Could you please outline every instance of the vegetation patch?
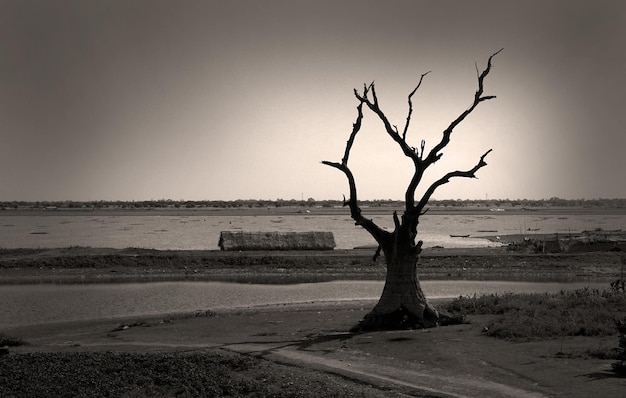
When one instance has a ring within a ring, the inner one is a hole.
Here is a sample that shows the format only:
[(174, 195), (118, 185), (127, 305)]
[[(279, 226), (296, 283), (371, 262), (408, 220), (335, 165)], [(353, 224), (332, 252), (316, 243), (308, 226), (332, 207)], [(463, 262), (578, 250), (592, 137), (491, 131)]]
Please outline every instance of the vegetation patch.
[(484, 333), (490, 336), (512, 340), (534, 340), (567, 336), (608, 336), (616, 334), (615, 319), (623, 318), (626, 314), (626, 296), (623, 292), (610, 289), (602, 290), (585, 288), (571, 291), (563, 290), (557, 293), (512, 294), (513, 293), (460, 297), (447, 304), (447, 311), (458, 314), (487, 314), (496, 315), (490, 323), (485, 326)]
[(384, 392), (365, 385), (357, 385), (335, 376), (274, 363), (234, 353), (218, 351), (197, 353), (146, 354), (101, 352), (97, 353), (46, 353), (9, 355), (0, 360), (0, 396), (74, 397), (85, 396), (93, 397), (126, 396), (131, 397), (160, 396), (201, 397), (318, 397), (323, 396), (368, 397), (385, 396)]
[(0, 347), (7, 346), (7, 347), (24, 345), (26, 343), (21, 339), (19, 338), (6, 335), (4, 333), (0, 333)]

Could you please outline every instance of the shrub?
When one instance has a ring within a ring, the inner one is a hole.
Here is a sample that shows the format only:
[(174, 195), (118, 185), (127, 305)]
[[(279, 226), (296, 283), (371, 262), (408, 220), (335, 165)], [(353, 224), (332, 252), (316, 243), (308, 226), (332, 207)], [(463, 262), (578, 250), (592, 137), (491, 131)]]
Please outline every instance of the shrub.
[(603, 336), (615, 334), (614, 318), (626, 315), (626, 294), (612, 290), (601, 290), (585, 288), (572, 291), (563, 290), (557, 293), (514, 294), (510, 293), (460, 297), (449, 303), (447, 310), (452, 313), (479, 314), (488, 314), (499, 315), (484, 329), (487, 335), (506, 339), (525, 340), (552, 338), (564, 336)]

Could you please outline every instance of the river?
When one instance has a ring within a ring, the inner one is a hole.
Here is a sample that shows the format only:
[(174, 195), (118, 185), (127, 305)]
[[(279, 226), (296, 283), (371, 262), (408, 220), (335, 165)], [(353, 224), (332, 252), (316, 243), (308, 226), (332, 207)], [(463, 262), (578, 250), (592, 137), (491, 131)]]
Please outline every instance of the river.
[[(10, 215), (10, 211), (0, 215), (0, 248), (42, 248), (79, 246), (121, 248), (131, 247), (166, 250), (217, 250), (220, 231), (277, 231), (282, 232), (331, 231), (334, 235), (337, 249), (347, 249), (375, 243), (368, 233), (354, 224), (348, 213), (342, 215), (315, 214), (315, 209), (310, 213), (283, 215), (129, 215), (71, 215), (51, 212), (35, 213), (31, 215)], [(421, 217), (418, 238), (424, 241), (424, 247), (442, 246), (447, 248), (458, 247), (480, 247), (497, 245), (483, 237), (492, 235), (548, 233), (566, 233), (597, 229), (613, 230), (626, 228), (626, 214), (588, 215), (510, 214), (494, 212), (490, 214), (427, 214)], [(393, 229), (392, 215), (371, 215), (372, 219), (384, 228)], [(449, 235), (471, 235), (468, 239)]]
[[(95, 319), (112, 319), (139, 316), (237, 308), (279, 304), (316, 303), (355, 300), (375, 300), (382, 294), (383, 281), (334, 281), (330, 282), (287, 285), (264, 285), (211, 282), (169, 282), (113, 284), (67, 285), (42, 284), (38, 285), (0, 285), (0, 329), (16, 326)], [(422, 288), (429, 299), (449, 298), (476, 294), (505, 293), (557, 292), (561, 290), (577, 289), (582, 287), (603, 288), (606, 284), (594, 283), (552, 283), (485, 281), (421, 281)]]

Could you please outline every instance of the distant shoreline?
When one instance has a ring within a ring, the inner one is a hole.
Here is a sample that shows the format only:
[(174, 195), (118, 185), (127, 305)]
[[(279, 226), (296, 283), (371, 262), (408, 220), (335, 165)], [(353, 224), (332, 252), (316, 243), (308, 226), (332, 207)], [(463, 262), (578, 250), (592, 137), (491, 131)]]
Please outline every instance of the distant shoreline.
[[(148, 216), (260, 216), (301, 215), (305, 216), (326, 215), (344, 215), (349, 217), (349, 210), (342, 207), (324, 207), (282, 206), (280, 207), (240, 207), (236, 208), (220, 207), (170, 208), (143, 208), (137, 209), (115, 208), (62, 208), (48, 209), (44, 208), (0, 209), (0, 216)], [(489, 215), (493, 216), (508, 215), (626, 215), (626, 207), (548, 207), (526, 208), (513, 207), (507, 208), (459, 207), (453, 207), (431, 206), (425, 215)], [(370, 207), (362, 206), (363, 214), (378, 215), (392, 215), (394, 211), (401, 213), (403, 208), (390, 206)]]

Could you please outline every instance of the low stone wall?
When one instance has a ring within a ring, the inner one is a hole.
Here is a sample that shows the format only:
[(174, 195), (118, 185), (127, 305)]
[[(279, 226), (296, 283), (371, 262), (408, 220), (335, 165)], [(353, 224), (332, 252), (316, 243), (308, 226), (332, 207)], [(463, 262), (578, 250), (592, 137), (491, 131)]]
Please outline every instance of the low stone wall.
[(253, 232), (231, 231), (222, 231), (220, 234), (219, 245), (220, 249), (226, 251), (272, 250), (333, 250), (335, 246), (334, 236), (332, 232)]

